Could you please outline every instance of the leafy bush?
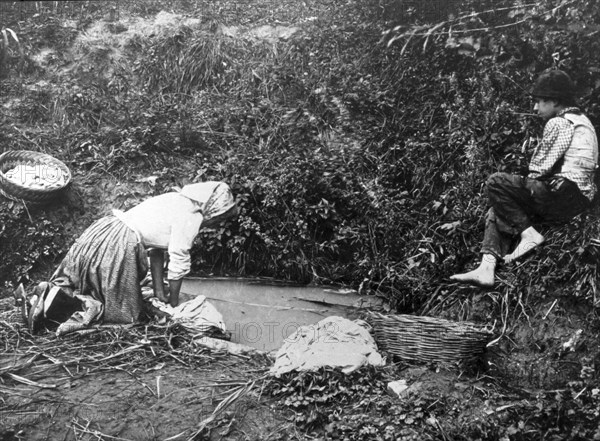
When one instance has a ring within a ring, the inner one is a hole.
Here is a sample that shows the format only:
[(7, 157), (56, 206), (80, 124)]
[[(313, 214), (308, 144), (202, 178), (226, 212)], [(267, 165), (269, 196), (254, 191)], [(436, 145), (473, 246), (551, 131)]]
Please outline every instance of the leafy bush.
[(14, 202), (7, 202), (0, 205), (0, 216), (3, 220), (0, 230), (0, 243), (2, 243), (2, 253), (3, 257), (0, 261), (0, 282), (6, 285), (28, 282), (30, 274), (40, 262), (53, 261), (63, 250), (65, 239), (59, 225), (53, 222), (50, 216), (39, 210), (29, 210), (23, 204)]
[(269, 380), (264, 392), (277, 400), (277, 404), (291, 413), (290, 419), (300, 431), (319, 438), (337, 440), (436, 440), (442, 433), (449, 439), (463, 440), (476, 439), (498, 439), (503, 429), (496, 427), (493, 417), (483, 420), (474, 415), (464, 417), (465, 406), (476, 410), (480, 397), (472, 395), (468, 400), (447, 390), (436, 390), (435, 395), (425, 387), (418, 392), (399, 399), (386, 391), (390, 373), (368, 367), (364, 367), (347, 375), (335, 370), (322, 368), (315, 372), (297, 372), (286, 374), (279, 378)]

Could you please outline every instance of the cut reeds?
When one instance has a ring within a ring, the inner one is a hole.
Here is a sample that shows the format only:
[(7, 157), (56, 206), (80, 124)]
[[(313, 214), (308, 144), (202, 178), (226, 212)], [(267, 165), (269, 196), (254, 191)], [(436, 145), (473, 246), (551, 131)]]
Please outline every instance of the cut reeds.
[[(94, 333), (76, 334), (66, 337), (59, 338), (52, 335), (32, 336), (24, 323), (5, 323), (10, 331), (6, 333), (3, 361), (0, 365), (0, 377), (6, 380), (6, 386), (13, 382), (40, 388), (56, 387), (55, 383), (88, 373), (127, 369), (128, 366), (142, 369), (163, 360), (173, 360), (184, 365), (207, 362), (219, 357), (205, 351), (199, 351), (185, 331), (178, 326), (133, 326), (121, 327), (111, 326), (94, 328)], [(177, 341), (178, 349), (173, 349), (173, 341)], [(172, 355), (173, 350), (178, 356)]]
[(219, 403), (210, 416), (201, 421), (196, 431), (188, 439), (188, 441), (193, 441), (214, 421), (228, 408), (238, 401), (241, 398), (250, 392), (255, 386), (258, 381), (266, 379), (269, 374), (265, 374), (258, 378), (250, 380), (244, 384), (233, 388), (229, 394)]

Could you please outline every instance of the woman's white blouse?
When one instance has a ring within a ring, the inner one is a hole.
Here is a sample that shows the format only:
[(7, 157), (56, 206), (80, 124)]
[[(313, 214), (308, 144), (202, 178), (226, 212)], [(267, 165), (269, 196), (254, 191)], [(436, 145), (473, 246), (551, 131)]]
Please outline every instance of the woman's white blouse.
[(171, 192), (151, 198), (123, 213), (115, 213), (124, 223), (137, 232), (140, 239), (146, 248), (153, 248), (166, 249), (169, 255), (168, 272), (168, 280), (179, 280), (190, 272), (191, 264), (190, 251), (203, 221), (203, 217), (199, 205), (190, 199), (176, 192)]

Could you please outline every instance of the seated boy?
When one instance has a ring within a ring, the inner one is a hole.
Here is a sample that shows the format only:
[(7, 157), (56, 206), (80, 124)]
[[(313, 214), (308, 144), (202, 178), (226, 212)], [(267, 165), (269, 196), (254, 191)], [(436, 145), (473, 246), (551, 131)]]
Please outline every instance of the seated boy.
[[(483, 255), (480, 265), (473, 271), (451, 276), (452, 280), (484, 286), (493, 286), (496, 266), (500, 260), (509, 263), (521, 257), (544, 242), (544, 238), (533, 226), (534, 220), (548, 222), (566, 222), (587, 209), (596, 192), (594, 181), (598, 158), (598, 144), (595, 130), (590, 121), (576, 106), (574, 83), (564, 71), (552, 70), (540, 75), (531, 92), (535, 102), (534, 110), (546, 121), (542, 139), (534, 152), (529, 164), (529, 172), (527, 176), (514, 175), (506, 173), (495, 173), (487, 180), (487, 192), (490, 208), (486, 216), (485, 231), (481, 251)], [(516, 236), (519, 242), (513, 251), (507, 254), (509, 245)]]

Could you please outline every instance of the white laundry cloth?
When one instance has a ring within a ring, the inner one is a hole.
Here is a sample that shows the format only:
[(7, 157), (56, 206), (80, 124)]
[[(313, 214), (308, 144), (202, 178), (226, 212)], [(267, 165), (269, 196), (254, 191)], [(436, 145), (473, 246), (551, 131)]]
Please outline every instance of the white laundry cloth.
[(383, 366), (385, 361), (379, 353), (375, 342), (368, 330), (369, 325), (362, 320), (353, 321), (340, 317), (332, 316), (324, 319), (314, 325), (300, 327), (296, 332), (289, 336), (277, 353), (275, 362), (270, 370), (271, 374), (277, 376), (294, 370), (301, 371), (313, 371), (325, 366), (341, 368), (342, 372), (349, 373), (354, 371), (364, 365)]
[(195, 334), (204, 334), (215, 329), (225, 334), (226, 328), (222, 315), (211, 303), (207, 301), (205, 296), (200, 295), (175, 307), (168, 305), (154, 297), (150, 299), (153, 306), (170, 315), (170, 321), (176, 323), (180, 324), (189, 331)]

